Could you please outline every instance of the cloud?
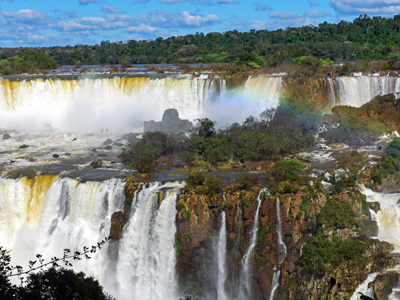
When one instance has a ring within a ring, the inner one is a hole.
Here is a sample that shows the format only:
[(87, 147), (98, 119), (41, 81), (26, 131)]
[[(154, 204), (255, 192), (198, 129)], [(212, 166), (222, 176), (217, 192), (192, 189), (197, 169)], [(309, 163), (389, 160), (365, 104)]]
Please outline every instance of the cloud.
[(288, 19), (300, 17), (301, 16), (297, 14), (289, 11), (283, 12), (279, 12), (280, 11), (271, 13), (268, 14), (271, 18), (275, 18)]
[(211, 14), (203, 16), (188, 11), (184, 11), (175, 13), (168, 12), (163, 10), (159, 10), (148, 15), (141, 15), (140, 20), (144, 23), (149, 24), (153, 26), (158, 26), (167, 28), (188, 27), (200, 27), (210, 25), (221, 22), (221, 18), (215, 14)]
[(240, 3), (235, 0), (217, 0), (217, 4), (238, 4)]
[(271, 7), (271, 6), (265, 4), (259, 3), (255, 3), (256, 9), (256, 11), (265, 11), (273, 9)]
[(349, 15), (372, 14), (376, 15), (383, 14), (397, 14), (400, 10), (400, 0), (329, 0), (330, 5), (340, 14)]
[(268, 22), (257, 20), (259, 21), (255, 21), (250, 24), (250, 28), (251, 27), (258, 30), (266, 29), (268, 25)]
[(283, 12), (278, 12), (280, 11), (276, 12), (269, 13), (270, 19), (266, 24), (268, 29), (273, 30), (280, 28), (294, 27), (298, 27), (312, 25), (316, 25), (319, 23), (316, 21), (309, 17), (300, 15), (289, 11)]
[(159, 28), (150, 26), (142, 24), (139, 26), (135, 26), (125, 29), (129, 32), (145, 33), (150, 34), (148, 33), (153, 33), (159, 30), (157, 29)]
[(65, 18), (78, 18), (78, 16), (77, 12), (76, 12), (72, 10), (66, 10), (63, 15), (64, 15)]
[(82, 5), (87, 5), (93, 3), (98, 3), (98, 1), (96, 0), (79, 0), (79, 4)]
[(322, 12), (324, 13), (319, 12), (316, 10), (312, 10), (312, 11), (304, 13), (305, 18), (306, 17), (313, 18), (319, 18), (328, 16), (332, 15), (328, 12)]
[(47, 14), (35, 11), (28, 9), (21, 9), (17, 12), (13, 12), (3, 11), (1, 12), (4, 18), (7, 22), (14, 23), (18, 23), (36, 25), (48, 24), (52, 22), (52, 21), (51, 17)]
[(320, 3), (316, 1), (310, 0), (308, 0), (309, 5), (312, 6), (318, 6)]
[(107, 13), (124, 13), (124, 11), (118, 8), (110, 7), (112, 6), (104, 5), (106, 6), (102, 6), (102, 11), (106, 12)]

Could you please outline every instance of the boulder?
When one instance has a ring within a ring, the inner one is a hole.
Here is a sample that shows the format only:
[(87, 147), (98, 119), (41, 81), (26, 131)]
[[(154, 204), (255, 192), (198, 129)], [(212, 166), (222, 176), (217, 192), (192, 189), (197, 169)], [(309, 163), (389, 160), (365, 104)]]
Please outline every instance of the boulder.
[(6, 133), (8, 134), (4, 134), (2, 138), (2, 140), (6, 140), (11, 138), (10, 134)]
[(96, 160), (98, 161), (93, 161), (91, 164), (91, 165), (93, 168), (94, 169), (103, 167), (102, 166), (102, 160)]
[(109, 145), (113, 143), (113, 140), (109, 139), (108, 139), (104, 141), (103, 144), (104, 145)]
[(169, 134), (172, 133), (176, 133), (181, 131), (186, 132), (192, 130), (193, 124), (187, 120), (183, 120), (179, 118), (179, 112), (175, 109), (172, 108), (165, 110), (161, 122), (157, 122), (153, 120), (144, 122), (144, 132), (152, 132), (159, 131), (164, 132)]
[(110, 235), (111, 239), (115, 240), (119, 240), (122, 234), (123, 228), (127, 222), (127, 220), (123, 212), (121, 211), (117, 211), (119, 212), (114, 212), (111, 217), (111, 222)]
[(58, 154), (54, 154), (53, 157), (54, 158), (59, 158), (59, 155)]

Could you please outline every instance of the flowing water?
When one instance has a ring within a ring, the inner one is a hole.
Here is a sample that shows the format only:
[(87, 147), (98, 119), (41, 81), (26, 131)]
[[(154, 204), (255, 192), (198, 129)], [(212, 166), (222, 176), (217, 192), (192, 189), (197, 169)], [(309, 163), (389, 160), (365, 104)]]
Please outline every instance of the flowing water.
[(281, 264), (284, 260), (286, 256), (287, 250), (287, 248), (284, 242), (283, 241), (282, 229), (281, 222), (280, 203), (280, 201), (278, 197), (277, 198), (276, 204), (277, 212), (277, 225), (278, 245), (278, 264)]
[(247, 299), (251, 299), (251, 288), (250, 277), (251, 273), (250, 266), (250, 262), (254, 248), (256, 243), (257, 233), (259, 225), (259, 211), (261, 204), (261, 195), (268, 190), (264, 188), (260, 190), (257, 199), (257, 208), (255, 214), (253, 227), (251, 232), (251, 236), (249, 246), (242, 260), (242, 265), (241, 276), (242, 278), (239, 290), (238, 299), (242, 300)]
[[(224, 210), (221, 215), (221, 226), (218, 238), (217, 256), (218, 266), (218, 281), (217, 286), (218, 300), (228, 300), (225, 292), (225, 281), (227, 276), (226, 271), (226, 245), (227, 241), (226, 232), (226, 214)], [(224, 200), (226, 203), (225, 192), (224, 194)]]
[[(17, 180), (0, 179), (0, 234), (2, 238), (2, 246), (12, 251), (12, 263), (24, 266), (39, 253), (47, 258), (56, 256), (60, 257), (64, 248), (81, 251), (84, 246), (91, 246), (108, 236), (110, 231), (110, 219), (113, 212), (121, 211), (125, 200), (124, 191), (124, 181), (113, 179), (102, 182), (91, 182), (81, 183), (73, 179), (48, 176), (38, 176), (31, 180), (23, 178)], [(178, 294), (175, 276), (176, 253), (174, 239), (175, 235), (176, 197), (184, 184), (170, 183), (163, 185), (157, 182), (152, 184), (147, 188), (143, 187), (142, 191), (136, 195), (132, 206), (131, 217), (123, 232), (119, 245), (110, 242), (95, 254), (92, 259), (73, 262), (74, 268), (98, 279), (105, 289), (120, 299), (178, 299)], [(162, 189), (166, 192), (160, 204), (158, 194)], [(111, 250), (116, 247), (115, 254)]]
[(269, 296), (269, 300), (273, 300), (280, 283), (279, 284), (281, 272), (279, 269), (279, 271), (274, 273), (272, 281), (270, 297)]

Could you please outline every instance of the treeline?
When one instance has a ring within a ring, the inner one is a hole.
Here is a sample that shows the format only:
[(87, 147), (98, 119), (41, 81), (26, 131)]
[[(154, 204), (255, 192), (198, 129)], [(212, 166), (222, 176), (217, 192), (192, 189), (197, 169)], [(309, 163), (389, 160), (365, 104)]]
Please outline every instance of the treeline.
[[(87, 64), (142, 64), (165, 63), (206, 63), (234, 61), (239, 53), (246, 51), (264, 57), (268, 65), (274, 65), (291, 62), (293, 58), (309, 55), (320, 58), (328, 58), (334, 61), (343, 60), (371, 59), (376, 60), (384, 59), (391, 53), (400, 50), (400, 14), (392, 18), (372, 17), (365, 15), (356, 19), (352, 22), (342, 21), (337, 24), (322, 23), (317, 26), (306, 26), (295, 28), (280, 29), (273, 31), (264, 30), (245, 32), (235, 30), (222, 33), (215, 32), (207, 34), (199, 33), (173, 37), (139, 41), (131, 40), (126, 43), (105, 41), (95, 45), (78, 45), (74, 46), (39, 48), (46, 54), (55, 59), (56, 63), (60, 65)], [(22, 48), (2, 48), (0, 52), (0, 59), (6, 59), (17, 54)]]

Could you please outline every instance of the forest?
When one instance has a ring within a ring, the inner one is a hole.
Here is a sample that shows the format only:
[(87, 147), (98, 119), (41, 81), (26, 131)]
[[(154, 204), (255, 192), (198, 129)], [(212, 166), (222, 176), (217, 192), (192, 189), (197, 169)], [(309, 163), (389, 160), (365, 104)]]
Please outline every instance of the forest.
[[(319, 58), (330, 59), (336, 62), (360, 60), (383, 60), (391, 54), (397, 57), (400, 52), (400, 15), (395, 15), (392, 19), (378, 16), (374, 17), (363, 15), (350, 22), (342, 21), (336, 24), (322, 23), (317, 26), (312, 25), (295, 28), (278, 29), (273, 31), (252, 29), (248, 32), (240, 32), (235, 30), (222, 33), (214, 32), (206, 34), (200, 33), (164, 38), (160, 37), (153, 40), (131, 40), (125, 43), (121, 41), (116, 42), (104, 41), (95, 45), (60, 46), (35, 48), (40, 50), (47, 56), (55, 60), (58, 65), (105, 64), (119, 64), (126, 66), (133, 64), (190, 63), (213, 63), (234, 62), (240, 52), (249, 52), (264, 58), (267, 65), (274, 66), (286, 63), (292, 63), (295, 58), (303, 56), (313, 56)], [(0, 48), (0, 59), (6, 59), (16, 56), (24, 48)]]

